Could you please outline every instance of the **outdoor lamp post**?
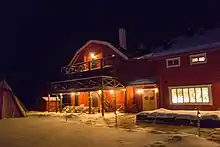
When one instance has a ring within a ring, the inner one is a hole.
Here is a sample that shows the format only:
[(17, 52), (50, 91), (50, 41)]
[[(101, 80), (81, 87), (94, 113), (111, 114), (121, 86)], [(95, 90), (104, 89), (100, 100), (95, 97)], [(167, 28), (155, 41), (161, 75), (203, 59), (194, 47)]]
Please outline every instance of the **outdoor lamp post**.
[(198, 132), (198, 136), (201, 136), (200, 127), (201, 127), (200, 124), (201, 114), (198, 108), (197, 109), (197, 122)]

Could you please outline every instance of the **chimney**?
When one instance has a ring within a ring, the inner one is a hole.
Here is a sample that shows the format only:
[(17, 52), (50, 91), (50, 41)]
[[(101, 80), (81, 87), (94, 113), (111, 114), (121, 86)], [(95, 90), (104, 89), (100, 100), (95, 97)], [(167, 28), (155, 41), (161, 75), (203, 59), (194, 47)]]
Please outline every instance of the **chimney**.
[(127, 49), (126, 40), (126, 32), (124, 28), (119, 28), (119, 43), (120, 47), (126, 50)]

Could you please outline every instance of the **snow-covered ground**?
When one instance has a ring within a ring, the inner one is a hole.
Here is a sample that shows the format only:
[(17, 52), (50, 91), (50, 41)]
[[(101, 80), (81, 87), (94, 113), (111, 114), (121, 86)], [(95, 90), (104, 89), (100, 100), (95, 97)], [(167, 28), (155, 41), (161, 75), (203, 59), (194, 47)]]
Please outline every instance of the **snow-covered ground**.
[[(152, 111), (143, 111), (138, 114), (141, 115), (147, 115), (148, 117), (163, 118), (173, 117), (178, 118), (184, 119), (197, 120), (197, 110), (175, 110), (175, 111), (162, 108)], [(201, 115), (201, 119), (205, 119), (220, 120), (220, 111), (199, 111)]]
[(178, 147), (186, 147), (184, 146), (193, 147), (219, 147), (219, 144), (209, 141), (203, 138), (200, 138), (194, 135), (190, 135), (185, 133), (170, 133), (168, 134), (163, 132), (153, 131), (128, 131), (120, 129), (115, 128), (103, 127), (98, 127), (94, 125), (87, 125), (83, 123), (77, 123), (77, 121), (67, 121), (60, 117), (36, 117), (32, 116), (26, 118), (6, 119), (0, 121), (0, 144), (9, 147), (52, 147), (50, 146), (57, 147), (78, 147), (100, 147), (104, 146), (108, 147), (119, 147), (123, 146), (132, 147)]
[[(86, 114), (67, 114), (68, 121), (66, 121), (66, 113), (47, 113), (31, 112), (27, 118), (4, 119), (0, 121), (0, 144), (9, 147), (30, 147), (28, 146), (37, 147), (47, 147), (51, 146), (56, 147), (78, 147), (98, 147), (107, 146), (111, 147), (115, 146), (116, 147), (126, 146), (131, 147), (183, 147), (187, 146), (190, 147), (220, 147), (220, 145), (214, 142), (206, 140), (205, 138), (190, 134), (185, 131), (181, 131), (181, 126), (176, 127), (176, 128), (159, 125), (148, 124), (147, 126), (137, 126), (135, 123), (135, 115), (131, 114), (119, 114), (118, 119), (118, 128), (115, 127), (115, 115), (112, 113), (106, 113), (104, 118), (99, 114), (94, 114), (90, 115)], [(187, 129), (183, 126), (182, 130)], [(189, 133), (192, 129), (188, 128)], [(214, 132), (215, 135), (219, 133)]]

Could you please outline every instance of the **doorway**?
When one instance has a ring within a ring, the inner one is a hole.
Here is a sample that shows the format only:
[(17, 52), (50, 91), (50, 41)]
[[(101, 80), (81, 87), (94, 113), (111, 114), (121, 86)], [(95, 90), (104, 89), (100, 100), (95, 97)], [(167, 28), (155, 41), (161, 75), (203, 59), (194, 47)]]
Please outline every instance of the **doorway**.
[(156, 97), (156, 93), (155, 89), (144, 89), (142, 96), (143, 110), (144, 111), (154, 110), (157, 109)]
[(91, 95), (91, 101), (92, 107), (98, 107), (98, 100), (99, 96), (97, 92), (93, 92)]

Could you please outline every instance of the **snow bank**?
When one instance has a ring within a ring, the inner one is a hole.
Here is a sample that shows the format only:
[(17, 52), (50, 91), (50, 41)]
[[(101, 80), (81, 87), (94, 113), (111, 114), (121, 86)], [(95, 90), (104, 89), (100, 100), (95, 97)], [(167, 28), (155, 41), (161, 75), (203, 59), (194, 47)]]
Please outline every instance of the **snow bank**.
[[(68, 113), (44, 112), (35, 112), (33, 111), (28, 113), (28, 116), (33, 117), (55, 117), (62, 118), (63, 120), (67, 119), (69, 121), (74, 121), (78, 123), (82, 123), (99, 126), (103, 126), (112, 127), (116, 125), (115, 120), (115, 114), (113, 113), (105, 113), (105, 114), (104, 118), (100, 113), (93, 114), (79, 113)], [(118, 124), (123, 123), (122, 125), (124, 126), (129, 125), (132, 123), (132, 125), (134, 125), (135, 117), (135, 115), (131, 115), (123, 113), (119, 113), (117, 116), (118, 122)], [(125, 120), (127, 121), (120, 121), (121, 119)]]
[(216, 143), (212, 142), (194, 135), (176, 135), (174, 136), (170, 136), (162, 141), (159, 141), (152, 144), (147, 145), (146, 147), (187, 147), (185, 146), (190, 147), (220, 147), (220, 145)]
[[(152, 111), (143, 111), (137, 114), (137, 115), (144, 116), (148, 118), (171, 118), (182, 119), (197, 120), (197, 111), (195, 110), (170, 110), (162, 108)], [(216, 120), (220, 120), (220, 111), (200, 111), (201, 117), (201, 119), (207, 119)]]

